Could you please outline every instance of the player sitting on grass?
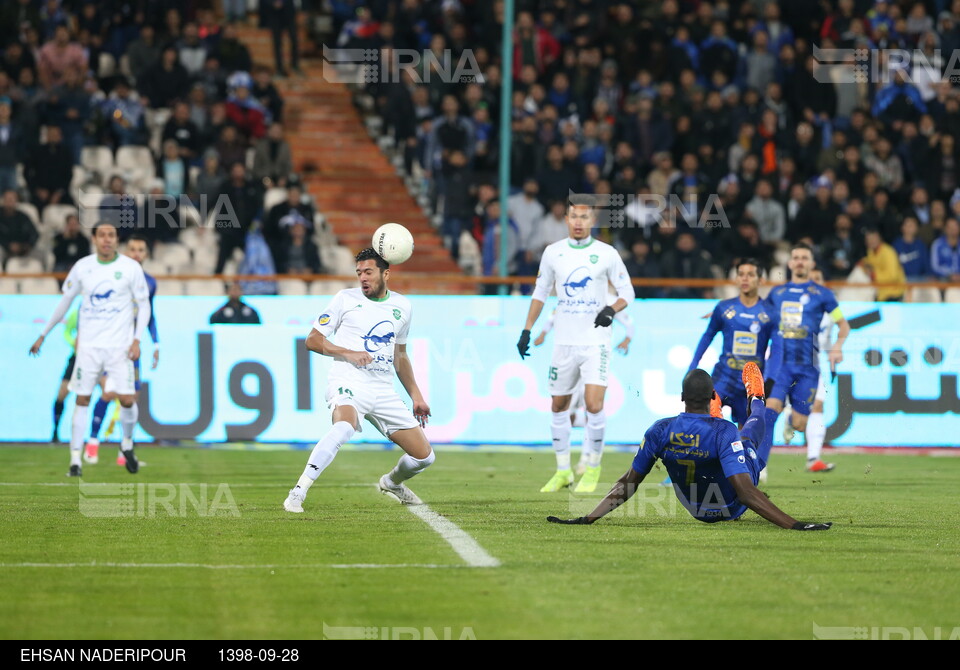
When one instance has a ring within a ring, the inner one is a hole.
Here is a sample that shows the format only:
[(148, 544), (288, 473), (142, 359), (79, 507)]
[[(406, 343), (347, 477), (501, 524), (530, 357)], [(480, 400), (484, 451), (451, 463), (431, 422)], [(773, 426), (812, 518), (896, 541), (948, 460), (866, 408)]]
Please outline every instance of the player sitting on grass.
[(661, 460), (674, 481), (674, 489), (680, 501), (695, 519), (708, 523), (738, 519), (748, 508), (782, 528), (796, 530), (827, 530), (833, 523), (810, 523), (797, 521), (776, 507), (755, 485), (765, 464), (757, 453), (766, 431), (763, 376), (756, 364), (750, 361), (744, 368), (742, 376), (752, 413), (739, 433), (733, 423), (710, 415), (710, 407), (717, 397), (710, 374), (698, 369), (688, 372), (683, 381), (682, 397), (686, 411), (678, 416), (657, 421), (646, 433), (631, 467), (615, 484), (607, 495), (588, 516), (567, 520), (549, 516), (547, 521), (564, 524), (591, 524), (626, 502), (636, 491), (657, 460)]
[[(302, 504), (309, 489), (325, 468), (329, 466), (343, 444), (347, 443), (360, 428), (360, 420), (365, 417), (386, 437), (396, 444), (405, 452), (394, 469), (380, 478), (379, 487), (382, 493), (391, 495), (403, 504), (416, 505), (423, 503), (404, 483), (434, 463), (434, 453), (422, 429), (431, 413), (415, 380), (412, 364), (405, 350), (412, 315), (410, 301), (400, 294), (388, 290), (389, 264), (370, 247), (356, 256), (356, 271), (361, 287), (341, 290), (316, 321), (305, 343), (309, 351), (334, 358), (330, 369), (326, 398), (333, 411), (331, 430), (315, 445), (302, 476), (282, 505), (287, 512), (303, 513)], [(412, 414), (394, 389), (394, 374), (398, 377), (413, 402)], [(334, 344), (329, 338), (335, 334), (338, 344)]]

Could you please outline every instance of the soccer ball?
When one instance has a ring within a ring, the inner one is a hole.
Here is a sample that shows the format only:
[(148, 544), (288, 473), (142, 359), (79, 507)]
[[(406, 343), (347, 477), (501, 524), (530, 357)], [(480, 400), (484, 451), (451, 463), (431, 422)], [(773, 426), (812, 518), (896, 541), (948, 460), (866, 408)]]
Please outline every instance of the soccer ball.
[(414, 247), (414, 238), (407, 228), (397, 223), (386, 223), (376, 230), (372, 239), (372, 247), (384, 260), (391, 264), (399, 264), (405, 262), (411, 257)]

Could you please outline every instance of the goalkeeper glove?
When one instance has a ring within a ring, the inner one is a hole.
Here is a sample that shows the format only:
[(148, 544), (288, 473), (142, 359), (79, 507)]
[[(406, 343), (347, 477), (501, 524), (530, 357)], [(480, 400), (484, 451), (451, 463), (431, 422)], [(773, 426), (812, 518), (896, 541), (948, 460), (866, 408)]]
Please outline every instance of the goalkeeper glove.
[(522, 359), (529, 355), (529, 346), (531, 330), (523, 330), (517, 345), (519, 353)]
[(611, 325), (616, 313), (612, 306), (607, 306), (595, 317), (595, 327), (607, 327)]
[(571, 525), (589, 525), (593, 523), (589, 518), (584, 516), (573, 519), (563, 519), (553, 516), (547, 517), (547, 521), (553, 523)]
[(804, 531), (812, 531), (827, 530), (831, 528), (833, 522), (819, 523), (797, 522), (792, 526), (791, 530)]

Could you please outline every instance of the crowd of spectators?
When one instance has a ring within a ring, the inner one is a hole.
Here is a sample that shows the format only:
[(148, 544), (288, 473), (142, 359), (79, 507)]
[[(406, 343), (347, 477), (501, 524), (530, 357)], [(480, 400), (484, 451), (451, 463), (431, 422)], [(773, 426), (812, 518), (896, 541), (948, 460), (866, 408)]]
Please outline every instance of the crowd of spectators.
[[(263, 228), (275, 265), (302, 272), (317, 271), (316, 249), (303, 241), (314, 229), (313, 209), (293, 170), (291, 152), (283, 132), (284, 103), (273, 78), (285, 75), (282, 55), (277, 51), (278, 71), (253, 64), (250, 51), (238, 37), (238, 21), (246, 19), (247, 2), (108, 0), (9, 0), (0, 6), (0, 243), (5, 259), (28, 256), (43, 260), (46, 270), (64, 271), (89, 249), (86, 233), (68, 209), (44, 235), (44, 210), (51, 205), (76, 205), (77, 167), (85, 147), (105, 146), (115, 153), (123, 147), (150, 147), (149, 159), (133, 174), (118, 167), (106, 174), (83, 173), (80, 186), (97, 185), (121, 207), (134, 208), (130, 219), (143, 223), (149, 215), (149, 199), (166, 196), (210, 212), (221, 197), (227, 196), (240, 227), (218, 227), (219, 255), (215, 270), (220, 273), (235, 248), (244, 246), (247, 232), (257, 224)], [(260, 22), (275, 29), (278, 42), (293, 23), (278, 24), (294, 10), (292, 1), (261, 3)], [(152, 242), (176, 242), (180, 231), (177, 227), (148, 222), (142, 231)], [(289, 186), (290, 198), (270, 210), (263, 209), (266, 189)], [(17, 203), (31, 203), (35, 208), (32, 220)], [(295, 208), (300, 214), (296, 222), (288, 216)], [(122, 239), (134, 231), (121, 228)], [(292, 70), (301, 74), (294, 56)]]
[[(955, 229), (960, 210), (960, 94), (954, 50), (960, 47), (960, 0), (664, 0), (660, 3), (616, 0), (517, 0), (510, 108), (511, 205), (508, 238), (511, 273), (530, 274), (545, 244), (561, 232), (558, 207), (571, 191), (622, 197), (624, 226), (595, 232), (620, 248), (640, 277), (725, 277), (739, 257), (757, 256), (768, 269), (778, 265), (778, 250), (793, 241), (810, 241), (829, 280), (845, 279), (856, 267), (878, 277), (868, 257), (868, 230), (893, 249), (906, 278), (960, 280), (960, 250)], [(502, 70), (500, 61), (503, 3), (462, 0), (332, 1), (341, 47), (379, 49), (386, 63), (395, 49), (415, 49), (425, 54), (420, 67), (365, 85), (409, 171), (424, 177), (454, 257), (464, 230), (484, 249), (484, 272), (496, 272), (495, 252), (500, 248), (497, 198)], [(849, 49), (844, 62), (822, 65), (813, 59), (814, 47)], [(477, 77), (445, 77), (438, 64), (477, 66)], [(861, 54), (870, 64), (865, 76), (853, 76)], [(891, 49), (908, 50), (908, 61), (888, 57)], [(712, 225), (702, 225), (704, 212), (710, 212)]]

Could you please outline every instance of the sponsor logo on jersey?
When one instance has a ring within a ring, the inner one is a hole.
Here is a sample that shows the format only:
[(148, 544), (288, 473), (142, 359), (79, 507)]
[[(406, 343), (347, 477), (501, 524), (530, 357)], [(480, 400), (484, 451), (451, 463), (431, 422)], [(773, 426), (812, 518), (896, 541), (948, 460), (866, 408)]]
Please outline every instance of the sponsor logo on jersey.
[(744, 448), (742, 442), (740, 441), (736, 441), (731, 444), (731, 445), (733, 452), (738, 453), (738, 452), (742, 452)]
[(330, 316), (327, 314), (322, 314), (318, 319), (318, 323), (321, 325), (326, 325), (328, 324), (330, 320)]
[(770, 318), (766, 313), (767, 312), (761, 312), (757, 314), (757, 318), (761, 323), (765, 323), (769, 322)]
[(566, 280), (563, 284), (564, 289), (567, 297), (573, 297), (585, 291), (589, 282), (593, 280), (586, 266), (580, 266), (569, 274)]
[(730, 306), (724, 313), (724, 317), (728, 319), (732, 319), (736, 316), (736, 312), (734, 307)]
[(388, 346), (392, 345), (395, 337), (395, 333), (392, 325), (389, 321), (385, 320), (378, 323), (371, 328), (367, 335), (363, 336), (364, 346), (367, 352), (374, 353)]
[(108, 281), (104, 281), (97, 285), (90, 295), (91, 306), (98, 307), (103, 303), (109, 300), (115, 293), (115, 291), (112, 287), (112, 283)]

